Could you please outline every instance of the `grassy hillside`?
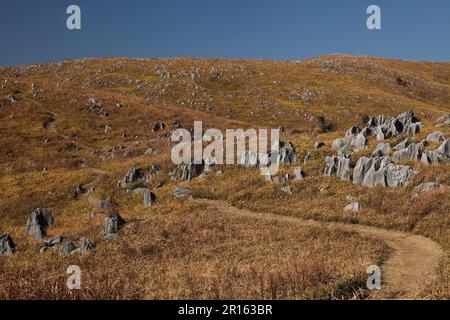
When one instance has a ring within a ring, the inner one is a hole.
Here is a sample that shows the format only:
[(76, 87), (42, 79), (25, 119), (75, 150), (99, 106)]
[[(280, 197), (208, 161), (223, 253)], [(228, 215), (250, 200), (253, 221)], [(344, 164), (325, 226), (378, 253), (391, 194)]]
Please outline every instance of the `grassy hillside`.
[[(430, 132), (441, 131), (450, 138), (450, 126), (436, 127), (437, 118), (450, 113), (450, 63), (430, 63), (347, 56), (326, 56), (296, 62), (187, 59), (89, 59), (40, 65), (0, 68), (0, 234), (7, 233), (13, 237), (18, 249), (12, 257), (0, 257), (0, 298), (105, 298), (144, 298), (155, 299), (176, 298), (263, 299), (307, 298), (336, 299), (369, 297), (364, 288), (367, 266), (383, 262), (391, 251), (385, 244), (351, 233), (270, 223), (221, 215), (191, 199), (174, 199), (172, 193), (177, 184), (168, 175), (175, 167), (170, 160), (171, 141), (167, 138), (174, 122), (191, 130), (194, 121), (201, 120), (204, 128), (285, 128), (280, 139), (294, 142), (298, 162), (281, 170), (292, 175), (293, 166), (301, 166), (308, 175), (303, 181), (289, 183), (293, 194), (282, 192), (279, 185), (266, 182), (256, 169), (225, 166), (221, 177), (214, 174), (186, 183), (193, 197), (223, 200), (243, 208), (323, 221), (340, 221), (398, 230), (427, 236), (439, 243), (448, 255), (450, 248), (450, 199), (448, 189), (434, 191), (416, 198), (412, 189), (420, 183), (434, 181), (450, 187), (450, 163), (429, 166), (419, 163), (408, 163), (415, 171), (414, 180), (404, 188), (388, 189), (357, 186), (336, 177), (324, 177), (325, 156), (335, 155), (330, 143), (352, 125), (364, 125), (368, 117), (382, 114), (393, 116), (411, 108), (425, 127), (413, 140), (422, 141)], [(51, 208), (56, 224), (50, 228), (48, 237), (63, 235), (70, 238), (89, 237), (95, 244), (95, 251), (83, 257), (60, 255), (54, 252), (38, 253), (41, 243), (24, 236), (25, 224), (32, 211), (38, 207)], [(147, 185), (158, 197), (158, 205), (144, 210), (141, 195), (125, 194), (116, 184), (137, 163), (146, 169), (157, 163), (163, 170)], [(101, 234), (101, 223), (105, 213), (86, 197), (76, 198), (74, 193), (77, 183), (91, 187), (96, 199), (110, 198), (117, 203), (120, 213), (129, 223), (115, 240), (106, 241)], [(449, 298), (448, 261), (443, 261), (438, 279), (413, 296), (427, 298)], [(65, 289), (66, 267), (77, 263), (84, 271), (84, 290), (72, 292)], [(343, 212), (349, 195), (361, 204), (362, 210), (355, 213)], [(378, 142), (371, 140), (368, 149), (352, 155), (353, 165), (361, 155), (369, 155)], [(165, 122), (166, 129), (156, 132), (150, 130), (156, 122)], [(314, 149), (317, 140), (325, 142), (325, 148)], [(310, 161), (303, 165), (303, 157), (310, 152)], [(399, 137), (388, 141), (393, 144), (405, 138)], [(104, 149), (116, 146), (112, 152)]]

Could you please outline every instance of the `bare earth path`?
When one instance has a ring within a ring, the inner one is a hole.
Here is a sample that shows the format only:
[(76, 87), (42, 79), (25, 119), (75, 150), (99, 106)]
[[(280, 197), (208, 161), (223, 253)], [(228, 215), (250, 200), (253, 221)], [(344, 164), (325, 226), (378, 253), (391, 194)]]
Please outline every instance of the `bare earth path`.
[(203, 200), (198, 200), (200, 203), (205, 204), (225, 214), (248, 217), (258, 219), (295, 224), (301, 226), (307, 226), (334, 229), (349, 232), (355, 232), (363, 236), (381, 240), (387, 244), (393, 251), (390, 256), (381, 268), (382, 272), (382, 289), (378, 292), (374, 293), (373, 297), (378, 299), (391, 298), (397, 299), (408, 298), (413, 298), (416, 293), (426, 284), (430, 282), (434, 278), (436, 269), (439, 265), (440, 260), (444, 257), (444, 253), (440, 246), (432, 240), (422, 236), (391, 230), (387, 230), (373, 227), (333, 222), (322, 222), (311, 220), (304, 220), (299, 218), (284, 216), (268, 213), (254, 212), (244, 209), (240, 209), (229, 205), (223, 201)]

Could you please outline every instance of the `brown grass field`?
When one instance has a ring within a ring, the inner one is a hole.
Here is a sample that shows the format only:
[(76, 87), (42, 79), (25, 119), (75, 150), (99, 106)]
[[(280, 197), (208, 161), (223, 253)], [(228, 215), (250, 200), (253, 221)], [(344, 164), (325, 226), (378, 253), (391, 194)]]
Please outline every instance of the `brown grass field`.
[[(450, 187), (450, 163), (429, 166), (419, 163), (408, 163), (415, 171), (413, 182), (402, 188), (368, 188), (323, 175), (325, 157), (333, 155), (331, 143), (353, 125), (363, 125), (366, 117), (381, 114), (393, 116), (411, 108), (426, 127), (412, 139), (421, 142), (430, 132), (441, 131), (450, 138), (450, 126), (436, 127), (436, 119), (450, 112), (450, 63), (430, 63), (347, 56), (325, 56), (301, 61), (253, 61), (190, 59), (89, 59), (41, 65), (0, 68), (0, 234), (10, 234), (18, 248), (12, 256), (0, 257), (0, 299), (370, 299), (374, 298), (449, 299), (450, 200), (448, 188), (413, 197), (413, 188), (423, 182), (435, 181)], [(174, 121), (189, 129), (196, 120), (203, 121), (203, 128), (285, 128), (280, 140), (293, 142), (297, 152), (296, 164), (282, 168), (281, 173), (292, 173), (293, 167), (301, 166), (308, 176), (302, 181), (290, 183), (292, 195), (280, 190), (280, 185), (264, 181), (257, 169), (225, 165), (221, 176), (213, 174), (182, 184), (190, 189), (192, 199), (174, 199), (171, 192), (181, 183), (170, 180), (169, 173), (175, 168), (170, 159), (171, 142), (167, 138), (155, 139), (169, 131)], [(388, 243), (356, 232), (229, 215), (204, 204), (200, 199), (219, 200), (239, 208), (287, 217), (374, 227), (425, 236), (440, 245), (444, 255), (430, 282), (424, 282), (417, 291), (375, 295), (366, 289), (366, 267), (375, 264), (382, 266), (393, 253)], [(40, 242), (25, 236), (25, 224), (31, 212), (38, 207), (51, 208), (56, 224), (50, 227), (48, 238), (61, 235), (71, 239), (87, 237), (95, 243), (95, 250), (82, 257), (48, 252), (39, 255)], [(158, 197), (158, 204), (144, 210), (141, 195), (124, 194), (116, 184), (136, 164), (146, 168), (158, 163), (163, 170), (147, 185)], [(105, 240), (100, 231), (104, 215), (87, 196), (74, 198), (76, 184), (95, 186), (94, 199), (112, 198), (117, 204), (120, 214), (128, 223), (114, 240)], [(71, 291), (66, 288), (66, 267), (77, 264), (82, 270), (82, 289)], [(362, 205), (358, 213), (343, 212), (349, 195)], [(88, 110), (90, 97), (100, 103), (107, 116)], [(369, 155), (378, 142), (370, 140), (369, 148), (352, 156), (353, 165), (361, 155)], [(162, 132), (151, 132), (151, 126), (160, 120), (168, 126)], [(110, 146), (121, 146), (120, 152), (106, 153), (101, 151)], [(65, 151), (65, 147), (72, 144), (80, 147), (79, 151)], [(313, 149), (316, 140), (325, 142), (325, 148)], [(303, 158), (309, 151), (311, 160), (303, 165)], [(18, 99), (14, 104), (7, 99), (10, 94)], [(156, 151), (150, 155), (143, 154), (149, 147)], [(394, 144), (405, 137), (397, 137), (388, 142)], [(113, 129), (105, 134), (105, 125)], [(125, 151), (132, 151), (131, 156), (124, 156)]]

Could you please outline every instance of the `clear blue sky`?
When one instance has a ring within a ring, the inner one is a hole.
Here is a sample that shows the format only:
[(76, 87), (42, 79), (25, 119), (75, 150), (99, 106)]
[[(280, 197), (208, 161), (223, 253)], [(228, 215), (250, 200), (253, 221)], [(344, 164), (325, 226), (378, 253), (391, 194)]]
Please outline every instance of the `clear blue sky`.
[[(398, 58), (411, 60), (450, 61), (450, 0), (239, 0), (71, 0), (0, 0), (0, 65), (28, 64), (83, 57), (211, 57), (257, 59), (296, 59), (333, 53), (341, 53)], [(80, 5), (82, 12), (82, 31), (69, 31), (66, 27), (66, 7), (71, 4)], [(369, 4), (378, 4), (382, 10), (382, 31), (369, 31), (366, 27), (366, 10)]]

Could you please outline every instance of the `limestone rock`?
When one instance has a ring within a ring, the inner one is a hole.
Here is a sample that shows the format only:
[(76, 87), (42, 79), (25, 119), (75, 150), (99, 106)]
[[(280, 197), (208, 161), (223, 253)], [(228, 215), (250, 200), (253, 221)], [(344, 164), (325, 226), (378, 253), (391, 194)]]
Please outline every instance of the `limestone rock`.
[(326, 144), (321, 141), (316, 141), (314, 144), (314, 148), (317, 149), (321, 148), (325, 146), (325, 145)]
[(14, 253), (16, 247), (11, 236), (7, 234), (2, 234), (4, 235), (0, 235), (0, 256), (6, 256), (10, 255)]
[(387, 155), (392, 151), (391, 146), (389, 143), (380, 143), (375, 149), (372, 154), (372, 156), (373, 158), (380, 157)]
[(403, 149), (407, 148), (411, 143), (411, 139), (409, 138), (407, 138), (401, 142), (393, 147), (393, 150), (397, 151)]
[(378, 186), (385, 187), (399, 187), (403, 186), (412, 179), (413, 173), (411, 167), (407, 166), (397, 165), (391, 164), (388, 157), (371, 158), (363, 157), (359, 159), (353, 173), (353, 184), (360, 184), (369, 187), (374, 187)]
[(344, 211), (357, 213), (358, 211), (359, 213), (360, 208), (360, 204), (357, 202), (353, 202), (355, 203), (352, 203), (348, 205), (344, 208)]
[(190, 164), (182, 164), (176, 167), (176, 169), (171, 173), (171, 177), (173, 180), (180, 181), (189, 181), (194, 179), (200, 176), (204, 171), (204, 163), (200, 164), (196, 164), (192, 163)]
[(126, 222), (119, 214), (115, 213), (109, 215), (105, 218), (103, 222), (103, 229), (104, 233), (108, 236), (112, 235), (116, 235), (120, 230), (126, 223)]
[(34, 237), (35, 240), (42, 240), (46, 236), (48, 227), (54, 223), (54, 219), (52, 214), (50, 210), (46, 208), (39, 208), (33, 211), (27, 222), (26, 230), (26, 234)]
[(178, 187), (174, 190), (173, 195), (176, 198), (184, 198), (189, 196), (189, 189), (182, 187)]
[(414, 191), (419, 192), (424, 192), (441, 189), (442, 188), (444, 188), (445, 187), (441, 184), (434, 182), (429, 182), (427, 183), (423, 183), (419, 185), (414, 188)]
[(423, 143), (412, 143), (414, 144), (410, 144), (407, 148), (396, 151), (393, 155), (393, 159), (396, 161), (416, 161), (420, 160), (424, 151), (425, 147)]
[(144, 204), (143, 202), (144, 208), (147, 208), (155, 204), (156, 204), (156, 196), (153, 192), (147, 191), (145, 191), (144, 194)]
[(135, 166), (129, 170), (125, 176), (118, 184), (119, 187), (123, 187), (130, 183), (136, 182), (138, 179), (142, 178), (143, 175), (143, 171), (141, 167), (139, 166)]
[(77, 249), (74, 243), (70, 241), (71, 242), (66, 242), (66, 243), (62, 245), (59, 251), (62, 254), (68, 254), (72, 252)]
[(432, 133), (431, 133), (427, 136), (426, 141), (430, 143), (434, 143), (441, 142), (445, 141), (445, 137), (443, 133), (441, 132), (434, 132)]
[(333, 175), (331, 174), (336, 174), (341, 177), (342, 180), (349, 180), (351, 179), (350, 168), (351, 161), (350, 156), (343, 154), (342, 154), (338, 156), (328, 157), (326, 159), (326, 167), (324, 171), (324, 175), (329, 176)]
[(347, 151), (350, 147), (350, 143), (349, 139), (337, 138), (339, 139), (334, 140), (332, 144), (332, 150), (345, 151)]
[(282, 141), (279, 141), (278, 158), (278, 163), (282, 165), (286, 165), (293, 164), (295, 160), (296, 156), (296, 153), (294, 145), (290, 142), (286, 143)]
[(295, 167), (293, 173), (294, 177), (294, 181), (299, 181), (304, 179), (305, 177), (305, 173), (302, 169), (301, 167)]

